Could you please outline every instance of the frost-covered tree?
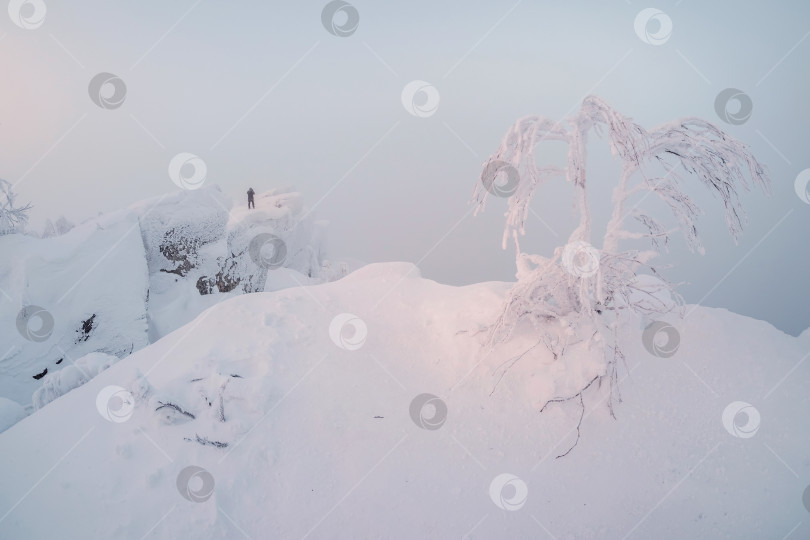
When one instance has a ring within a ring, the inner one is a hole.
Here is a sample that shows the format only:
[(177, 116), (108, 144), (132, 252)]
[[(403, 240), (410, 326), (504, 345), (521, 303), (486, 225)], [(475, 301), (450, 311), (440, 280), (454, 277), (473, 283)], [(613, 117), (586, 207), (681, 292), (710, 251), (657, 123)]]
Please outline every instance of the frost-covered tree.
[(28, 214), (31, 208), (30, 204), (19, 206), (15, 203), (16, 195), (13, 191), (12, 186), (7, 180), (0, 179), (0, 234), (8, 234), (16, 232), (22, 232), (28, 221)]
[[(648, 131), (613, 109), (597, 96), (587, 96), (576, 115), (558, 122), (537, 115), (520, 119), (508, 131), (496, 152), (489, 158), (473, 195), (477, 212), (484, 209), (489, 195), (508, 196), (503, 249), (511, 237), (516, 249), (518, 283), (508, 293), (502, 312), (490, 329), (490, 346), (507, 341), (520, 324), (529, 323), (538, 335), (537, 345), (546, 345), (557, 359), (579, 343), (604, 351), (604, 369), (585, 386), (607, 379), (611, 382), (609, 406), (612, 414), (614, 397), (618, 397), (616, 367), (624, 357), (617, 338), (619, 325), (629, 313), (660, 314), (683, 306), (682, 299), (651, 262), (677, 230), (683, 234), (690, 249), (703, 253), (695, 221), (701, 211), (684, 190), (687, 180), (697, 180), (719, 197), (724, 206), (727, 226), (736, 243), (746, 219), (739, 200), (739, 187), (748, 190), (753, 183), (768, 192), (769, 180), (761, 164), (754, 158), (748, 147), (710, 123), (697, 118), (683, 118)], [(565, 246), (557, 248), (550, 259), (521, 252), (517, 233), (523, 234), (531, 200), (542, 183), (558, 176), (573, 184), (579, 222)], [(601, 238), (601, 247), (593, 246), (586, 160), (586, 147), (589, 133), (606, 134), (612, 154), (620, 160), (621, 170), (613, 196), (613, 213)], [(567, 166), (561, 167), (536, 164), (535, 147), (545, 141), (560, 141), (568, 145)], [(675, 223), (670, 228), (638, 207), (647, 195), (658, 197), (671, 210)], [(647, 240), (651, 249), (620, 248), (630, 240)], [(581, 392), (549, 401), (581, 398)], [(630, 207), (630, 199), (641, 195), (643, 200)]]
[(57, 236), (56, 229), (54, 223), (50, 219), (46, 219), (41, 236), (43, 238), (49, 238)]
[(74, 224), (66, 218), (64, 216), (60, 216), (56, 221), (54, 225), (55, 229), (57, 235), (62, 235), (68, 232), (74, 228)]

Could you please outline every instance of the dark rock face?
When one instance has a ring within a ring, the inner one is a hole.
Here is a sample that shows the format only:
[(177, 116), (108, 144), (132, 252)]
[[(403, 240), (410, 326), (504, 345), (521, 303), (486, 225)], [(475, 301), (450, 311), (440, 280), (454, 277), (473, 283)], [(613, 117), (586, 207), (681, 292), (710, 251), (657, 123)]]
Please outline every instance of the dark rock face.
[(167, 231), (163, 241), (159, 247), (160, 253), (168, 260), (178, 264), (173, 268), (160, 268), (160, 272), (173, 273), (185, 277), (194, 266), (194, 261), (196, 258), (198, 243), (193, 239), (184, 238), (179, 241), (174, 238), (176, 231), (174, 228), (169, 231)]
[(223, 238), (228, 221), (227, 202), (218, 189), (202, 190), (182, 193), (158, 206), (140, 218), (140, 229), (150, 274), (161, 273), (175, 274), (179, 277), (193, 277), (194, 272), (206, 263), (208, 256), (203, 252), (209, 244), (215, 243)]
[(76, 339), (75, 343), (79, 343), (85, 341), (87, 341), (94, 327), (95, 322), (96, 314), (94, 314), (80, 323), (80, 327), (76, 331), (79, 335)]
[[(242, 281), (238, 271), (238, 261), (232, 257), (228, 257), (223, 261), (219, 258), (220, 269), (213, 277), (201, 276), (197, 281), (196, 286), (201, 295), (209, 294), (218, 292), (223, 293), (229, 292), (235, 289)], [(244, 291), (248, 293), (253, 291)]]
[(205, 295), (213, 293), (219, 291), (215, 290), (215, 283), (209, 278), (205, 276), (201, 276), (196, 283), (196, 287), (200, 295)]

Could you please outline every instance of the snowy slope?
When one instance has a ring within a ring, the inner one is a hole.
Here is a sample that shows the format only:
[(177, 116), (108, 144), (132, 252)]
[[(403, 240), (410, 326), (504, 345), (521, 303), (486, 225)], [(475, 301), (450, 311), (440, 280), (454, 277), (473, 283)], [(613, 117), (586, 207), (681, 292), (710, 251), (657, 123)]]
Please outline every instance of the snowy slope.
[[(121, 357), (148, 344), (146, 312), (148, 277), (143, 245), (139, 236), (137, 217), (132, 213), (95, 219), (75, 228), (63, 236), (41, 239), (16, 234), (0, 236), (0, 337), (3, 349), (0, 353), (0, 396), (30, 407), (33, 392), (42, 385), (44, 377), (74, 363), (87, 353), (98, 351)], [(111, 275), (116, 279), (99, 279)]]
[[(680, 347), (670, 359), (652, 356), (642, 344), (643, 321), (621, 330), (628, 366), (620, 373), (622, 398), (613, 421), (605, 404), (607, 386), (586, 390), (580, 443), (564, 458), (554, 459), (573, 445), (581, 412), (578, 401), (553, 404), (540, 414), (539, 404), (588, 379), (595, 364), (585, 350), (556, 361), (539, 347), (504, 374), (504, 364), (533, 340), (519, 334), (508, 349), (483, 350), (481, 328), (495, 318), (509, 284), (485, 283), (457, 288), (422, 279), (413, 265), (395, 263), (369, 265), (334, 283), (240, 296), (216, 305), (185, 326), (127, 358), (0, 434), (0, 471), (5, 487), (0, 493), (0, 538), (585, 538), (761, 538), (810, 538), (810, 520), (801, 497), (810, 480), (808, 394), (810, 363), (799, 363), (810, 347), (810, 332), (793, 339), (765, 323), (720, 310), (698, 307), (680, 322)], [(723, 423), (723, 410), (736, 401), (751, 403), (761, 416), (755, 427), (741, 413)], [(415, 401), (424, 392), (436, 397)]]
[[(93, 218), (57, 237), (40, 238), (18, 234), (0, 236), (0, 346), (0, 395), (31, 411), (92, 378), (117, 358), (122, 358), (191, 321), (205, 309), (235, 295), (337, 279), (346, 273), (344, 267), (324, 259), (325, 225), (307, 216), (299, 192), (276, 190), (256, 195), (256, 210), (237, 207), (214, 185), (191, 191), (181, 191), (148, 200)], [(260, 249), (268, 239), (278, 242), (283, 252), (277, 261)], [(0, 431), (19, 417), (18, 409), (8, 404), (5, 424), (0, 425)], [(107, 355), (103, 357), (84, 357), (92, 352)], [(274, 263), (268, 268), (264, 256)]]

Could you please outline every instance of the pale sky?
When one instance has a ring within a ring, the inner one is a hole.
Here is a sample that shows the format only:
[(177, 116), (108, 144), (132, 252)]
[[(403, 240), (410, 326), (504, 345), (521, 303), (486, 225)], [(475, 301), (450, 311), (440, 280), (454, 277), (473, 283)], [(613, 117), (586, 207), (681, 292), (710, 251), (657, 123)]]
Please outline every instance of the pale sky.
[[(120, 2), (85, 0), (67, 3), (47, 1), (43, 24), (33, 29), (19, 28), (10, 17), (0, 17), (0, 176), (14, 183), (21, 200), (33, 202), (32, 227), (40, 230), (45, 219), (63, 215), (76, 222), (177, 188), (166, 173), (171, 158), (182, 151), (197, 154), (208, 165), (206, 184), (218, 184), (240, 202), (249, 186), (259, 191), (292, 185), (330, 226), (331, 256), (368, 262), (407, 261), (418, 263), (424, 276), (448, 284), (515, 279), (514, 249), (500, 250), (505, 202), (495, 200), (482, 215), (472, 217), (469, 201), (483, 163), (516, 118), (538, 113), (556, 120), (573, 112), (584, 95), (594, 93), (646, 128), (687, 115), (706, 118), (749, 145), (771, 174), (774, 194), (768, 199), (756, 191), (742, 196), (750, 221), (739, 246), (724, 230), (721, 204), (696, 181), (690, 193), (706, 211), (699, 225), (708, 254), (690, 254), (679, 237), (663, 261), (675, 266), (665, 275), (689, 283), (680, 289), (688, 302), (719, 307), (767, 321), (793, 335), (810, 327), (808, 264), (810, 257), (810, 207), (795, 194), (794, 180), (809, 164), (806, 127), (810, 121), (810, 36), (808, 2), (721, 2), (669, 1), (654, 5), (672, 21), (671, 35), (659, 46), (644, 42), (633, 28), (638, 12), (652, 6), (635, 1), (523, 2), (351, 2), (360, 17), (357, 30), (345, 38), (329, 34), (320, 20), (326, 1), (274, 2), (197, 0)], [(574, 223), (568, 185), (545, 185), (534, 202), (522, 249), (548, 256), (567, 239)], [(592, 140), (588, 169), (594, 190), (591, 201), (598, 223), (607, 218), (616, 170), (603, 141)], [(411, 115), (401, 104), (401, 91), (412, 80), (428, 81), (441, 96), (435, 113), (423, 118)], [(738, 88), (752, 98), (751, 118), (738, 126), (722, 122), (715, 111), (715, 97), (726, 88)], [(87, 85), (100, 72), (116, 74), (127, 86), (122, 106), (103, 110), (90, 99)], [(37, 16), (35, 6), (27, 5), (23, 17)]]

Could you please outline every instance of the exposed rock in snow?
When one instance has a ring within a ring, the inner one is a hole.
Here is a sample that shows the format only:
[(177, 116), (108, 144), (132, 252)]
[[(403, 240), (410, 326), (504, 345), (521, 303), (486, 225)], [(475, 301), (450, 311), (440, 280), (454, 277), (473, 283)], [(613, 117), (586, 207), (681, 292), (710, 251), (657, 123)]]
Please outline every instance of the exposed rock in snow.
[(256, 210), (235, 207), (216, 185), (197, 190), (182, 191), (149, 200), (88, 220), (73, 229), (65, 226), (58, 236), (39, 238), (20, 234), (0, 236), (0, 288), (5, 294), (5, 306), (0, 313), (0, 342), (11, 347), (0, 358), (0, 395), (29, 408), (39, 408), (97, 373), (90, 365), (80, 377), (73, 367), (60, 376), (59, 371), (95, 351), (121, 358), (170, 333), (216, 303), (242, 293), (263, 291), (268, 284), (271, 290), (337, 279), (346, 274), (346, 266), (324, 260), (325, 224), (306, 216), (299, 193), (274, 191), (256, 195)]
[[(263, 291), (273, 272), (282, 268), (292, 270), (317, 282), (336, 279), (342, 276), (323, 257), (324, 224), (305, 216), (300, 193), (272, 191), (256, 195), (256, 209), (249, 209), (234, 205), (215, 185), (188, 192), (182, 192), (153, 201), (140, 221), (150, 274), (150, 335), (153, 341), (192, 319), (205, 308), (226, 297), (220, 296)], [(200, 298), (209, 295), (218, 296), (210, 299)]]

